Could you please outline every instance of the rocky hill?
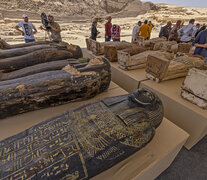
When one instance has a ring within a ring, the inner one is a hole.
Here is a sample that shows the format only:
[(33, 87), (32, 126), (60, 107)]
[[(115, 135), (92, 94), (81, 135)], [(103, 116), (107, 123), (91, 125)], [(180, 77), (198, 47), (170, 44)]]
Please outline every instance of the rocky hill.
[(8, 0), (1, 0), (0, 9), (1, 15), (3, 18), (8, 17), (15, 16), (24, 12), (30, 12), (30, 14), (39, 14), (42, 12), (50, 13), (59, 16), (78, 16), (87, 17), (104, 16), (109, 14), (113, 15), (114, 14), (119, 17), (132, 16), (136, 16), (140, 14), (146, 13), (147, 11), (152, 9), (156, 9), (156, 7), (153, 3), (147, 2), (144, 3), (139, 0)]

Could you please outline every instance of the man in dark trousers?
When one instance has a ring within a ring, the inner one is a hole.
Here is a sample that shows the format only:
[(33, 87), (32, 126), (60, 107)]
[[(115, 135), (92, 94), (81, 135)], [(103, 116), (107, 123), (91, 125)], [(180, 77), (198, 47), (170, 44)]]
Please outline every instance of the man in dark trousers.
[(111, 40), (111, 31), (112, 25), (111, 21), (112, 19), (110, 15), (107, 19), (107, 23), (105, 25), (105, 42), (106, 42)]
[(101, 32), (98, 32), (97, 27), (97, 21), (95, 21), (92, 23), (91, 32), (91, 37), (90, 38), (96, 41), (97, 35)]

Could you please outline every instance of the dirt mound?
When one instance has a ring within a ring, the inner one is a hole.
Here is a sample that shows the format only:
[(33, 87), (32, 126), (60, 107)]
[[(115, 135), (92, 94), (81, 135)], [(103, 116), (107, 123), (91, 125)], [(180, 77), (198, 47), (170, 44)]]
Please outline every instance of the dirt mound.
[(108, 14), (115, 14), (122, 17), (125, 16), (136, 16), (140, 14), (145, 13), (149, 10), (157, 8), (154, 4), (150, 3), (144, 3), (139, 0), (52, 0), (54, 1), (48, 0), (9, 0), (11, 1), (5, 0), (1, 0), (1, 5), (0, 10), (4, 11), (5, 9), (12, 12), (17, 10), (21, 12), (23, 11), (28, 12), (40, 14), (42, 12), (51, 13), (57, 16), (81, 16), (85, 17), (104, 16)]

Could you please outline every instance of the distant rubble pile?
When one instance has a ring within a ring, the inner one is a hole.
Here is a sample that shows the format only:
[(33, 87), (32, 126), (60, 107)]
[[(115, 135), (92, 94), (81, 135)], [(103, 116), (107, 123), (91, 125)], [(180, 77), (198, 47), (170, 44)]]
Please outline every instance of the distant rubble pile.
[[(150, 10), (156, 10), (157, 8), (153, 3), (147, 2), (144, 3), (139, 0), (89, 0), (85, 1), (79, 0), (66, 0), (68, 1), (60, 0), (55, 0), (51, 1), (47, 0), (11, 0), (9, 1), (5, 0), (1, 0), (1, 7), (0, 12), (3, 12), (3, 17), (5, 13), (8, 15), (8, 11), (15, 11), (16, 14), (19, 11), (27, 11), (33, 13), (40, 13), (42, 12), (51, 13), (57, 16), (79, 16), (88, 17), (101, 16), (109, 14), (111, 15), (115, 14), (120, 17), (132, 16), (136, 16), (140, 14), (143, 14)], [(6, 8), (7, 12), (4, 12)]]

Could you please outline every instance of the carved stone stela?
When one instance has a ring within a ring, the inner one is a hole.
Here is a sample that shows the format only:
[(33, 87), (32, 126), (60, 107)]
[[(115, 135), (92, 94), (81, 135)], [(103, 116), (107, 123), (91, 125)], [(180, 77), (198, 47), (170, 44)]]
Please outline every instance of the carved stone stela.
[(187, 76), (182, 86), (181, 95), (183, 98), (195, 104), (204, 109), (207, 109), (207, 70), (201, 70), (193, 68), (189, 71)]

